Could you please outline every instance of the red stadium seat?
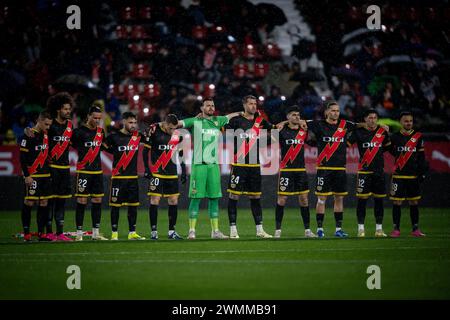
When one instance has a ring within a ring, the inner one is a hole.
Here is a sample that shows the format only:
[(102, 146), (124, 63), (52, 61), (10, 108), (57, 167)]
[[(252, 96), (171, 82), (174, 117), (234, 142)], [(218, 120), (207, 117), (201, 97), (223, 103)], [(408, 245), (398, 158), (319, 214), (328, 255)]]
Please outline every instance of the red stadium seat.
[(147, 55), (151, 55), (155, 53), (156, 53), (157, 48), (156, 44), (152, 43), (146, 43), (143, 45), (142, 52), (143, 53)]
[(252, 44), (248, 44), (244, 46), (242, 55), (244, 58), (245, 59), (256, 59), (260, 58), (260, 55), (257, 50), (256, 45)]
[(154, 83), (150, 84), (145, 84), (143, 87), (143, 94), (145, 97), (152, 98), (156, 97), (160, 95), (160, 87), (158, 84)]
[(123, 25), (118, 25), (115, 32), (118, 39), (127, 39), (128, 37), (129, 30), (127, 29), (130, 27)]
[(197, 40), (204, 39), (205, 39), (207, 35), (207, 28), (203, 26), (194, 26), (192, 30), (192, 35), (194, 39), (199, 39)]
[(132, 69), (132, 75), (134, 78), (143, 79), (148, 79), (150, 76), (150, 68), (148, 64), (145, 64), (141, 63), (139, 64), (133, 64)]
[(128, 84), (124, 85), (124, 97), (130, 100), (130, 99), (132, 100), (134, 96), (135, 95), (139, 93), (139, 90), (138, 85), (134, 84)]
[(151, 8), (150, 6), (146, 6), (141, 8), (140, 7), (139, 14), (140, 18), (144, 20), (150, 20), (151, 18)]
[(205, 85), (204, 83), (204, 87), (203, 96), (206, 97), (214, 97), (215, 95), (215, 85), (213, 84), (206, 83)]
[(203, 87), (201, 83), (195, 83), (193, 84), (194, 92), (198, 95), (200, 95), (202, 93)]
[(233, 73), (236, 78), (242, 78), (246, 77), (246, 73), (247, 74), (249, 69), (247, 64), (239, 63), (241, 64), (235, 64), (233, 68)]
[(266, 63), (258, 63), (254, 65), (254, 69), (253, 74), (255, 78), (264, 78), (267, 74), (269, 70), (269, 65)]
[(129, 46), (128, 47), (130, 51), (131, 51), (134, 56), (138, 56), (142, 51), (142, 46), (140, 44), (136, 43), (131, 43), (127, 45)]
[(132, 27), (131, 32), (131, 38), (134, 39), (148, 39), (149, 37), (145, 29), (142, 25), (136, 25)]
[(125, 7), (120, 10), (120, 16), (122, 21), (131, 21), (136, 19), (136, 15), (137, 11), (136, 7)]
[(117, 98), (121, 98), (123, 95), (124, 90), (123, 85), (117, 84), (111, 84), (109, 87), (109, 92)]
[(275, 44), (270, 43), (265, 46), (265, 53), (268, 58), (275, 59), (280, 59), (281, 57), (281, 49)]

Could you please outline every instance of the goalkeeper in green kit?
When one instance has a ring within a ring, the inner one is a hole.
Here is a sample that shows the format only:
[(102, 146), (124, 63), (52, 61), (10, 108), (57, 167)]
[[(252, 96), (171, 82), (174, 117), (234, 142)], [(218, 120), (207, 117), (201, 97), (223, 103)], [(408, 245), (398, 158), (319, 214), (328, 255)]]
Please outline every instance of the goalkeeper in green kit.
[(211, 238), (216, 239), (227, 239), (228, 237), (221, 232), (218, 227), (219, 205), (219, 200), (222, 196), (221, 187), (221, 175), (219, 167), (219, 155), (218, 157), (220, 132), (221, 128), (228, 123), (231, 118), (241, 115), (241, 111), (224, 116), (214, 116), (215, 108), (214, 101), (209, 98), (204, 99), (200, 108), (202, 113), (199, 117), (188, 118), (180, 121), (178, 126), (183, 128), (190, 129), (194, 144), (189, 190), (190, 205), (189, 206), (189, 232), (188, 239), (192, 240), (196, 238), (195, 230), (200, 204), (202, 198), (208, 198), (208, 211), (210, 218), (212, 231)]

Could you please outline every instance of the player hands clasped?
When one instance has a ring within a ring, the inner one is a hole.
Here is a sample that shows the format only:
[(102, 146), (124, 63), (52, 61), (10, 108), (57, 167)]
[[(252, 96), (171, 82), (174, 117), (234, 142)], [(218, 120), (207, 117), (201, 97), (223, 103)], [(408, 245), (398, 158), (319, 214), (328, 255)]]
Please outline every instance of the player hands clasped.
[(191, 136), (194, 142), (189, 189), (190, 206), (189, 204), (189, 230), (188, 239), (192, 240), (196, 238), (196, 234), (195, 230), (200, 204), (202, 198), (208, 198), (208, 211), (212, 228), (211, 238), (216, 239), (227, 239), (228, 237), (219, 230), (219, 200), (222, 196), (221, 187), (221, 175), (219, 167), (219, 145), (220, 129), (230, 121), (233, 117), (237, 117), (240, 113), (233, 113), (226, 116), (214, 116), (215, 110), (214, 100), (208, 98), (204, 99), (200, 108), (202, 113), (200, 117), (196, 117), (185, 119), (179, 122), (179, 126), (191, 130)]
[(352, 132), (347, 139), (348, 147), (355, 143), (358, 147), (360, 157), (359, 161), (357, 178), (356, 195), (358, 199), (357, 207), (358, 237), (365, 237), (364, 220), (365, 222), (367, 199), (373, 195), (374, 203), (374, 213), (376, 224), (375, 237), (386, 237), (382, 227), (384, 212), (383, 200), (386, 196), (384, 170), (384, 158), (383, 153), (391, 144), (388, 132), (382, 127), (378, 125), (378, 115), (377, 111), (373, 109), (368, 109), (364, 115), (364, 120), (367, 126), (359, 128)]
[(31, 213), (32, 207), (36, 204), (38, 205), (37, 214), (37, 221), (39, 241), (52, 241), (52, 239), (46, 235), (45, 228), (48, 218), (48, 199), (51, 198), (51, 182), (50, 173), (47, 160), (49, 149), (49, 140), (47, 132), (52, 122), (52, 118), (49, 112), (44, 111), (39, 114), (36, 125), (32, 128), (33, 134), (33, 138), (25, 135), (20, 145), (20, 159), (26, 190), (21, 216), (25, 241), (31, 241), (30, 225), (31, 221)]
[[(69, 157), (69, 148), (73, 131), (73, 124), (70, 119), (74, 103), (73, 99), (69, 93), (65, 92), (60, 92), (50, 97), (47, 101), (47, 108), (52, 118), (52, 123), (48, 131), (49, 150), (47, 159), (49, 163), (51, 178), (51, 198), (48, 200), (49, 212), (46, 224), (46, 236), (53, 241), (72, 241), (72, 239), (66, 236), (63, 232), (66, 200), (72, 198), (71, 189), (71, 183)], [(34, 137), (32, 128), (25, 128), (25, 135), (29, 137)], [(53, 233), (52, 227), (53, 217), (55, 218), (56, 226), (56, 234)]]
[(75, 129), (72, 138), (72, 145), (78, 152), (78, 160), (76, 166), (76, 171), (77, 175), (76, 182), (76, 190), (75, 197), (77, 198), (76, 211), (76, 222), (77, 232), (76, 241), (83, 241), (83, 225), (85, 210), (89, 196), (91, 200), (92, 234), (92, 240), (109, 240), (99, 234), (99, 230), (101, 218), (101, 202), (104, 195), (103, 186), (103, 173), (101, 165), (100, 150), (102, 146), (105, 134), (103, 129), (99, 125), (102, 118), (102, 111), (99, 107), (93, 106), (89, 110), (86, 122), (79, 128)]
[(284, 213), (284, 209), (288, 196), (298, 196), (300, 207), (300, 211), (305, 230), (305, 237), (312, 238), (317, 237), (310, 229), (310, 215), (308, 201), (308, 195), (309, 191), (308, 180), (305, 167), (304, 151), (304, 147), (307, 137), (307, 131), (300, 127), (300, 108), (297, 106), (291, 106), (286, 111), (288, 121), (279, 132), (279, 139), (281, 158), (279, 169), (277, 206), (276, 205), (275, 218), (276, 228), (274, 238), (280, 238), (282, 221)]
[[(168, 218), (169, 224), (168, 239), (181, 240), (182, 238), (175, 230), (177, 220), (179, 191), (176, 158), (177, 152), (182, 158), (182, 150), (179, 148), (181, 140), (181, 136), (176, 130), (178, 123), (177, 117), (173, 114), (168, 114), (163, 122), (151, 125), (148, 130), (145, 140), (143, 155), (143, 159), (145, 170), (145, 176), (149, 181), (148, 195), (150, 199), (149, 215), (151, 228), (151, 240), (158, 240), (157, 223), (158, 207), (162, 197), (167, 198), (168, 204)], [(184, 163), (180, 163), (182, 172), (181, 179), (183, 185), (186, 181), (186, 169)], [(149, 165), (149, 154), (151, 154), (151, 162)]]
[(413, 130), (413, 115), (409, 112), (403, 112), (400, 116), (401, 131), (391, 135), (392, 146), (390, 152), (394, 155), (395, 159), (394, 171), (391, 183), (390, 199), (393, 200), (393, 217), (394, 229), (391, 234), (391, 237), (400, 237), (401, 206), (404, 200), (409, 201), (412, 230), (411, 236), (422, 237), (426, 235), (419, 230), (419, 215), (418, 202), (421, 198), (420, 191), (421, 184), (428, 169), (428, 165), (425, 159), (423, 138), (421, 133)]
[(118, 240), (118, 232), (119, 214), (121, 206), (128, 206), (128, 217), (129, 229), (128, 240), (145, 240), (145, 237), (141, 237), (136, 231), (137, 213), (137, 208), (139, 205), (139, 189), (137, 167), (137, 163), (139, 147), (142, 137), (138, 131), (137, 116), (130, 112), (125, 112), (122, 116), (122, 121), (123, 127), (119, 132), (113, 133), (108, 136), (103, 144), (105, 150), (113, 155), (113, 163), (111, 180), (109, 204), (111, 208), (111, 221), (112, 231), (111, 240)]
[(343, 202), (344, 196), (348, 194), (346, 190), (347, 179), (346, 172), (346, 147), (347, 133), (357, 128), (357, 124), (339, 118), (340, 114), (340, 108), (336, 101), (330, 101), (326, 103), (325, 120), (321, 120), (307, 121), (308, 130), (312, 132), (316, 138), (318, 146), (316, 189), (315, 193), (318, 197), (316, 208), (317, 231), (317, 235), (320, 239), (325, 236), (323, 228), (323, 224), (325, 212), (325, 204), (328, 196), (334, 195), (334, 213), (336, 225), (335, 236), (340, 238), (349, 236), (342, 230), (343, 210)]

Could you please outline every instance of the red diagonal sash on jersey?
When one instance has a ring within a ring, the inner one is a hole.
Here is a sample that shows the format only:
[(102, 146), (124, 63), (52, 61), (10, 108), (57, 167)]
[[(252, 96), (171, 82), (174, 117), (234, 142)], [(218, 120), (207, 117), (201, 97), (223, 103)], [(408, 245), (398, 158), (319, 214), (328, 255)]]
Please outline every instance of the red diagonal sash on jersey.
[(32, 175), (37, 172), (38, 168), (39, 167), (43, 167), (47, 158), (48, 154), (48, 135), (44, 132), (43, 144), (45, 147), (38, 155), (33, 163), (28, 169), (29, 174)]
[(121, 168), (124, 170), (127, 168), (130, 162), (138, 150), (141, 137), (139, 136), (138, 135), (138, 131), (135, 131), (132, 135), (128, 144), (128, 146), (130, 150), (129, 152), (124, 151), (121, 156), (116, 166), (112, 171), (112, 175), (114, 176), (118, 175)]
[(289, 161), (294, 161), (302, 148), (307, 135), (306, 134), (302, 129), (300, 129), (295, 138), (295, 140), (299, 140), (302, 142), (301, 143), (294, 145), (291, 146), (285, 155), (280, 165), (280, 169), (286, 168), (285, 167)]
[(395, 163), (394, 170), (394, 171), (398, 168), (403, 169), (403, 168), (408, 161), (412, 155), (414, 151), (414, 148), (416, 148), (418, 141), (421, 136), (421, 132), (416, 132), (405, 145), (406, 152), (400, 154)]
[(55, 158), (55, 160), (58, 160), (62, 155), (69, 145), (71, 136), (72, 136), (73, 132), (73, 127), (72, 123), (69, 119), (67, 125), (67, 126), (63, 134), (64, 140), (55, 144), (51, 151), (50, 155), (51, 159)]
[(341, 120), (338, 126), (338, 128), (333, 135), (333, 139), (334, 138), (339, 141), (335, 141), (330, 145), (328, 142), (327, 144), (318, 157), (317, 162), (318, 166), (319, 166), (323, 163), (322, 162), (326, 157), (327, 161), (328, 161), (338, 148), (340, 143), (339, 140), (343, 138), (345, 136), (346, 132), (344, 128), (346, 124), (346, 120)]
[(88, 151), (83, 159), (77, 163), (77, 170), (83, 170), (85, 167), (87, 163), (92, 163), (98, 155), (101, 147), (103, 138), (102, 129), (101, 127), (97, 127), (96, 135), (95, 136), (93, 141), (95, 146), (94, 148), (91, 147)]
[(170, 141), (168, 142), (169, 150), (168, 152), (163, 151), (160, 156), (155, 163), (150, 168), (152, 173), (157, 173), (160, 167), (162, 166), (163, 170), (165, 168), (171, 159), (174, 151), (176, 149), (175, 147), (180, 141), (179, 135), (174, 133), (171, 137)]
[(359, 166), (358, 170), (361, 170), (365, 164), (368, 166), (371, 164), (375, 156), (378, 152), (385, 137), (384, 132), (384, 128), (380, 127), (374, 136), (371, 141), (371, 144), (375, 145), (372, 149), (368, 148), (366, 150), (359, 164)]
[(251, 150), (253, 146), (256, 142), (259, 135), (260, 129), (259, 127), (263, 119), (260, 115), (255, 119), (255, 121), (251, 129), (250, 128), (250, 133), (252, 137), (249, 141), (249, 143), (248, 144), (246, 140), (244, 140), (234, 157), (234, 163), (237, 163), (238, 159), (242, 156), (245, 158), (250, 150)]

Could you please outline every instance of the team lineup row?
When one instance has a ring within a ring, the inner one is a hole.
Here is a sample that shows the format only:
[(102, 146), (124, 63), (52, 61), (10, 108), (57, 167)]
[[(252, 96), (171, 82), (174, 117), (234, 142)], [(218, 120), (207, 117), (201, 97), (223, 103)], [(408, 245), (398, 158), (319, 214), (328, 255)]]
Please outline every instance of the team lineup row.
[[(107, 136), (99, 125), (102, 119), (102, 110), (91, 106), (86, 121), (77, 129), (70, 120), (74, 101), (68, 93), (63, 92), (50, 97), (47, 104), (48, 110), (41, 113), (34, 128), (27, 130), (20, 147), (21, 161), (26, 190), (22, 213), (22, 222), (25, 241), (31, 241), (30, 225), (32, 208), (36, 203), (39, 241), (72, 241), (63, 232), (66, 199), (72, 197), (69, 158), (69, 145), (79, 152), (76, 167), (76, 241), (83, 241), (83, 222), (87, 201), (91, 198), (92, 240), (108, 240), (100, 234), (101, 204), (104, 192), (100, 150), (113, 154), (113, 163), (109, 197), (111, 212), (112, 241), (118, 239), (119, 208), (128, 206), (129, 240), (146, 239), (135, 232), (139, 199), (137, 161), (139, 146), (143, 144), (144, 176), (149, 179), (149, 184), (151, 239), (158, 240), (157, 223), (158, 208), (161, 198), (168, 198), (169, 239), (183, 239), (175, 230), (179, 198), (177, 164), (173, 161), (175, 153), (182, 155), (180, 128), (189, 129), (193, 142), (193, 158), (189, 183), (189, 226), (188, 239), (196, 239), (196, 225), (201, 198), (208, 198), (208, 212), (211, 223), (211, 237), (215, 239), (239, 238), (237, 227), (237, 203), (242, 194), (249, 197), (256, 228), (256, 237), (273, 238), (263, 229), (261, 203), (261, 171), (259, 157), (260, 140), (265, 139), (263, 132), (277, 129), (280, 157), (277, 206), (275, 211), (276, 227), (274, 237), (281, 238), (281, 228), (285, 204), (289, 196), (298, 196), (306, 237), (325, 237), (323, 223), (327, 196), (334, 196), (335, 237), (348, 237), (342, 228), (343, 214), (343, 199), (347, 195), (346, 150), (348, 145), (357, 144), (360, 155), (356, 192), (357, 198), (358, 237), (365, 237), (364, 223), (367, 199), (373, 195), (376, 224), (375, 237), (386, 237), (382, 227), (384, 213), (383, 198), (387, 196), (385, 188), (383, 152), (391, 152), (396, 160), (390, 188), (390, 198), (393, 202), (393, 216), (394, 228), (390, 235), (394, 237), (400, 236), (401, 205), (404, 200), (409, 202), (413, 236), (425, 236), (418, 227), (419, 217), (418, 202), (420, 198), (420, 184), (427, 170), (422, 134), (413, 130), (413, 117), (411, 113), (402, 113), (400, 120), (402, 128), (400, 132), (389, 134), (389, 127), (377, 125), (378, 115), (375, 110), (367, 110), (362, 124), (339, 119), (339, 104), (334, 101), (326, 102), (324, 120), (302, 120), (299, 106), (292, 106), (285, 111), (287, 120), (273, 126), (257, 112), (257, 99), (253, 96), (245, 96), (242, 101), (244, 111), (216, 117), (213, 99), (205, 99), (200, 108), (201, 112), (197, 117), (180, 120), (170, 113), (161, 123), (153, 124), (141, 135), (138, 130), (137, 117), (128, 111), (122, 115), (123, 129)], [(236, 137), (228, 187), (228, 215), (231, 235), (226, 236), (219, 229), (219, 208), (218, 201), (221, 196), (221, 178), (218, 161), (220, 130), (224, 129), (243, 130), (246, 134)], [(308, 196), (309, 191), (304, 158), (304, 143), (317, 143), (318, 153), (315, 193), (317, 197), (316, 211), (317, 233), (311, 232)], [(181, 162), (181, 183), (187, 182), (185, 165)], [(56, 234), (52, 231), (53, 217), (56, 223)]]

